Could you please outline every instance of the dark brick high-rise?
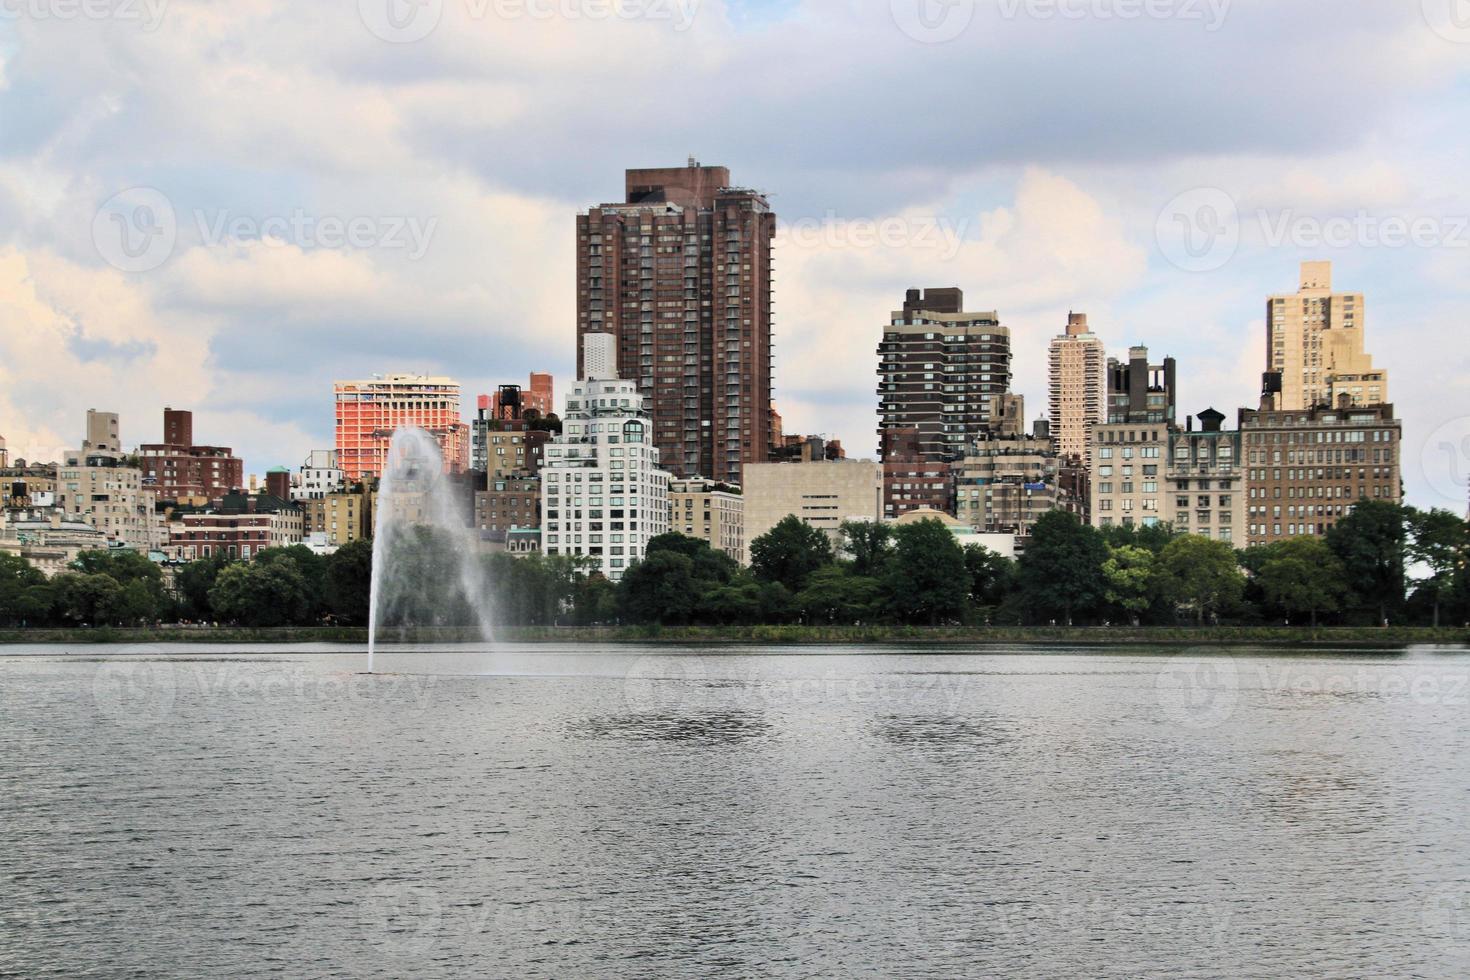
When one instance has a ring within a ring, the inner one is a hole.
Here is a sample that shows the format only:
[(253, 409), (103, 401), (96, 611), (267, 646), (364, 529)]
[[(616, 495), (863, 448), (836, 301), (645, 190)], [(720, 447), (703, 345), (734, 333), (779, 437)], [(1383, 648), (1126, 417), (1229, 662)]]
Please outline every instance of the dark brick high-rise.
[(578, 372), (582, 376), (581, 336), (592, 331), (616, 334), (619, 375), (637, 381), (651, 415), (662, 466), (680, 477), (702, 476), (739, 483), (744, 461), (766, 462), (771, 452), (771, 245), (777, 220), (762, 193), (732, 185), (727, 167), (701, 166), (692, 159), (686, 167), (627, 170), (624, 202), (598, 205), (577, 218)]
[(880, 404), (880, 441), (885, 429), (915, 430), (901, 441), (911, 450), (910, 458), (933, 462), (951, 462), (963, 458), (973, 440), (1002, 420), (991, 420), (996, 397), (1009, 392), (1011, 377), (1010, 330), (999, 323), (996, 312), (965, 312), (960, 288), (907, 289), (902, 310), (893, 311), (877, 351), (879, 358), (877, 392)]

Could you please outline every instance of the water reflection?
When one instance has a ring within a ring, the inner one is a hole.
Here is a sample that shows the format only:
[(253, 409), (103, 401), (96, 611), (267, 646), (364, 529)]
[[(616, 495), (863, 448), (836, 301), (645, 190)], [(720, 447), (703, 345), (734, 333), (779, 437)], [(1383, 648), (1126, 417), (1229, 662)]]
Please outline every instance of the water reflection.
[(568, 725), (572, 735), (580, 738), (667, 742), (699, 742), (715, 744), (728, 744), (768, 737), (773, 727), (764, 719), (748, 712), (730, 711), (712, 711), (679, 715), (655, 713), (610, 715), (590, 718)]

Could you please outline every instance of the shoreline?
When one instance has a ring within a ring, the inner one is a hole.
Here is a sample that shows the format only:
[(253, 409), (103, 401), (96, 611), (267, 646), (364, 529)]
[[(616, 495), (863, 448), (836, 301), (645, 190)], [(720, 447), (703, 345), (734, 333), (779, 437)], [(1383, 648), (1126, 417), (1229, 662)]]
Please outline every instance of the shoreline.
[[(496, 638), (507, 643), (552, 643), (860, 645), (891, 643), (974, 646), (1052, 643), (1080, 646), (1225, 646), (1249, 644), (1311, 648), (1381, 648), (1429, 644), (1470, 646), (1470, 629), (1417, 627), (1056, 627), (846, 627), (785, 626), (702, 627), (513, 627), (500, 630)], [(96, 644), (275, 644), (336, 643), (366, 646), (369, 632), (363, 627), (294, 627), (263, 629), (233, 627), (79, 628), (0, 629), (0, 654), (5, 645), (61, 643)], [(416, 630), (411, 636), (379, 640), (379, 644), (476, 642), (479, 635), (459, 629)]]

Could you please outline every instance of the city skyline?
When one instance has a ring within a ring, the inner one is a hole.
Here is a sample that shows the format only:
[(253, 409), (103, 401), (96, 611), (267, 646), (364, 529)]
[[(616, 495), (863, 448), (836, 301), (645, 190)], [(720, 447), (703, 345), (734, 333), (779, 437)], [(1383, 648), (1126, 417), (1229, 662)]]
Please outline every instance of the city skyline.
[[(1416, 7), (1336, 4), (1332, 18), (1271, 16), (1236, 5), (1215, 28), (1189, 20), (1004, 18), (980, 8), (952, 39), (915, 38), (889, 8), (864, 13), (811, 4), (702, 5), (685, 32), (650, 20), (613, 23), (633, 87), (691, 44), (719, 45), (760, 31), (771, 43), (739, 49), (745, 77), (766, 78), (733, 99), (722, 71), (688, 70), (687, 91), (720, 109), (627, 133), (521, 86), (477, 113), (452, 106), (485, 106), (485, 67), (498, 59), (529, 68), (566, 63), (569, 84), (582, 85), (569, 50), (605, 50), (574, 20), (457, 23), (458, 9), (421, 41), (390, 43), (348, 9), (325, 58), (305, 77), (288, 54), (313, 36), (309, 19), (285, 8), (273, 19), (175, 4), (150, 33), (129, 23), (16, 19), (0, 52), (6, 78), (27, 79), (0, 92), (14, 136), (0, 165), (0, 289), (7, 318), (0, 425), (12, 458), (76, 444), (74, 418), (94, 403), (141, 421), (180, 403), (259, 474), (330, 444), (331, 409), (319, 395), (334, 378), (402, 370), (456, 377), (468, 394), (537, 370), (574, 377), (573, 216), (590, 202), (615, 199), (623, 167), (675, 165), (693, 152), (770, 195), (777, 214), (775, 401), (789, 432), (826, 432), (867, 455), (877, 421), (870, 383), (875, 326), (900, 288), (957, 284), (977, 309), (995, 309), (1013, 334), (1015, 384), (1036, 416), (1046, 403), (1046, 348), (1069, 310), (1083, 310), (1115, 358), (1137, 343), (1179, 358), (1182, 405), (1253, 406), (1266, 343), (1263, 298), (1289, 290), (1300, 261), (1333, 260), (1337, 285), (1368, 297), (1375, 365), (1389, 370), (1405, 431), (1403, 472), (1409, 503), (1464, 510), (1468, 356), (1438, 340), (1470, 301), (1465, 277), (1467, 197), (1455, 177), (1466, 139), (1457, 91), (1468, 51)], [(138, 271), (97, 233), (115, 227), (108, 201), (133, 188), (153, 188), (173, 218), (174, 243), (158, 265)], [(869, 138), (871, 123), (942, 86), (972, 122), (963, 128), (925, 119), (900, 150)], [(1043, 80), (1069, 51), (1124, 64), (1142, 49), (1158, 50), (1166, 87), (1112, 75), (1079, 86)], [(860, 61), (857, 96), (797, 85), (780, 62), (801, 48), (835, 74)], [(227, 96), (207, 79), (228, 63), (287, 84)], [(148, 76), (137, 88), (113, 75), (95, 85), (87, 64), (141, 58)], [(323, 219), (368, 219), (365, 247), (333, 247)], [(540, 123), (513, 155), (483, 153), (529, 113)], [(893, 85), (892, 71), (914, 56), (938, 69), (916, 89)], [(1273, 70), (1226, 87), (1210, 79), (1248, 58)], [(997, 106), (985, 94), (1000, 77), (1026, 93), (1020, 107)], [(222, 47), (153, 44), (183, 36), (242, 39), (226, 61)], [(1059, 122), (1012, 140), (1015, 111)], [(185, 145), (169, 134), (178, 117), (209, 119)], [(371, 83), (377, 112), (366, 110), (360, 66), (382, 67)], [(1393, 222), (1429, 223), (1412, 242), (1393, 238)], [(91, 112), (97, 90), (117, 98), (113, 116)], [(572, 152), (570, 139), (597, 136), (598, 154)], [(1309, 67), (1289, 55), (1307, 43), (1318, 53)], [(1182, 216), (1188, 240), (1170, 234)], [(59, 393), (48, 379), (76, 379)]]

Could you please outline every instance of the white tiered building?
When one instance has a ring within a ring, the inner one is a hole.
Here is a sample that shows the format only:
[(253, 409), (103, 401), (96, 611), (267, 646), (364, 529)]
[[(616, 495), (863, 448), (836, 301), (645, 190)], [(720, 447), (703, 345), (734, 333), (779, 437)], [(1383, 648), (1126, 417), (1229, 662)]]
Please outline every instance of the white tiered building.
[(617, 378), (615, 337), (608, 333), (584, 335), (584, 377), (568, 394), (562, 433), (545, 446), (541, 474), (542, 552), (548, 555), (589, 556), (609, 579), (616, 581), (630, 565), (642, 558), (649, 540), (669, 530), (669, 473), (659, 468), (659, 452), (653, 442), (652, 427), (635, 382)]

